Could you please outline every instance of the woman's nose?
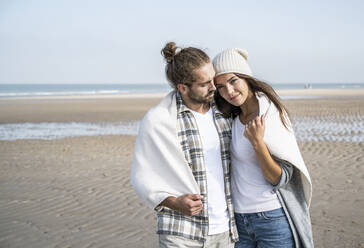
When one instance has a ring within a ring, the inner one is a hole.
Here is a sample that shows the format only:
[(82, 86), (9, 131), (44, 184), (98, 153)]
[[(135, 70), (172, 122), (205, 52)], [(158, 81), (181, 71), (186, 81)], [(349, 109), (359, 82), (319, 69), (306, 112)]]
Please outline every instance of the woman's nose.
[(234, 91), (233, 87), (229, 84), (226, 85), (227, 92), (229, 95), (233, 93)]

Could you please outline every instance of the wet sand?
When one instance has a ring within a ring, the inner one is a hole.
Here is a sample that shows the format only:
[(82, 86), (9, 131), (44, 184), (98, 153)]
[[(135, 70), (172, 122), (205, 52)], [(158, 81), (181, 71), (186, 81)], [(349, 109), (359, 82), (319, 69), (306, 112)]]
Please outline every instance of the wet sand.
[[(0, 247), (151, 247), (157, 247), (156, 223), (154, 213), (141, 202), (130, 187), (129, 176), (135, 136), (94, 136), (68, 138), (53, 140), (30, 140), (0, 141)], [(299, 142), (299, 144), (313, 181), (313, 197), (311, 209), (315, 247), (364, 247), (364, 193), (364, 142), (342, 142)], [(52, 98), (0, 100), (0, 123), (45, 122), (97, 122), (139, 120), (149, 108), (159, 102), (160, 97), (152, 97)], [(364, 98), (356, 92), (341, 94), (337, 92), (333, 94), (327, 94), (328, 98), (288, 100), (284, 101), (293, 117), (309, 117), (319, 120), (324, 117), (340, 121), (343, 117), (350, 116), (355, 120), (364, 115)]]

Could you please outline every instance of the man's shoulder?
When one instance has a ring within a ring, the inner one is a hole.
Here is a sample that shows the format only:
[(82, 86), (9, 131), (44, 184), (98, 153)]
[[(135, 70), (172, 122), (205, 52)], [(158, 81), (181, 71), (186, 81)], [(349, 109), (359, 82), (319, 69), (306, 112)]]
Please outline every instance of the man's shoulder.
[(171, 116), (171, 110), (176, 107), (173, 106), (173, 101), (175, 101), (175, 94), (172, 90), (172, 92), (168, 93), (158, 104), (149, 109), (143, 118), (142, 122), (145, 123), (151, 123), (155, 124), (163, 122), (167, 120), (168, 121)]

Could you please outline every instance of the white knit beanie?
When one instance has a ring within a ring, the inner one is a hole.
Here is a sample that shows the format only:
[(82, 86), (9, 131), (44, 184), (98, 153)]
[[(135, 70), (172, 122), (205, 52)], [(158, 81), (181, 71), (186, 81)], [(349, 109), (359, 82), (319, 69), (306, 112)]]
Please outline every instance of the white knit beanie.
[(247, 62), (248, 57), (248, 53), (244, 50), (239, 48), (231, 48), (226, 50), (225, 50), (220, 53), (216, 55), (212, 62), (216, 73), (215, 77), (216, 76), (223, 74), (230, 73), (239, 73), (251, 76), (253, 76), (252, 72)]

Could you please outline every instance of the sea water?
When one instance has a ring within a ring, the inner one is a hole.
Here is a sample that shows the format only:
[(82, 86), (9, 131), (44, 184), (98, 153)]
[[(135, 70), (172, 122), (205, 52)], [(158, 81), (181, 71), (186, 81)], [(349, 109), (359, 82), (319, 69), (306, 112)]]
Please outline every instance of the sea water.
[[(133, 94), (156, 93), (168, 93), (172, 88), (166, 83), (161, 83), (159, 84), (0, 84), (0, 98), (28, 97), (71, 96), (96, 95), (126, 95)], [(332, 84), (328, 83), (322, 84), (310, 84), (310, 87), (314, 89), (353, 89), (364, 88), (364, 83), (358, 83)], [(308, 85), (303, 83), (301, 84), (272, 84), (272, 86), (275, 90), (294, 89), (304, 89)]]
[(139, 121), (132, 121), (128, 122), (91, 123), (81, 122), (69, 122), (59, 123), (54, 122), (32, 123), (25, 123), (3, 124), (0, 125), (0, 140), (8, 140), (33, 139), (51, 140), (69, 137), (88, 136), (111, 135), (137, 135), (139, 125)]
[[(56, 123), (52, 122), (34, 123), (20, 123), (0, 124), (0, 140), (39, 139), (49, 140), (69, 137), (107, 135), (137, 135), (139, 124), (139, 120), (125, 122), (88, 123), (82, 122), (74, 122)], [(0, 84), (0, 98), (55, 96), (105, 95), (156, 93), (166, 93), (171, 90), (167, 83), (163, 84), (72, 84), (38, 84), (34, 85), (26, 84)], [(298, 141), (339, 141), (360, 142), (364, 142), (364, 116), (347, 116), (340, 118), (336, 116), (333, 118), (328, 117), (316, 118), (302, 117), (294, 119), (294, 127)], [(364, 88), (364, 84), (312, 84), (312, 88), (332, 89), (347, 88)], [(303, 89), (306, 84), (273, 84), (274, 89)], [(283, 98), (291, 99), (294, 98), (310, 98), (313, 96), (288, 96)]]
[[(110, 135), (137, 135), (139, 126), (139, 121), (131, 121), (129, 122), (86, 123), (82, 122), (56, 123), (51, 122), (37, 123), (28, 123), (6, 124), (0, 125), (0, 140), (38, 139), (48, 140), (59, 139), (68, 137), (87, 136)], [(353, 116), (338, 117), (330, 118), (330, 116), (318, 118), (304, 117), (293, 118), (295, 135), (299, 142), (331, 141), (331, 142), (340, 141), (353, 142), (355, 143), (364, 142), (364, 116), (360, 115)]]
[(109, 95), (125, 95), (132, 94), (155, 93), (166, 93), (172, 88), (166, 83), (164, 84), (0, 84), (0, 98), (29, 97), (70, 96), (80, 96)]

